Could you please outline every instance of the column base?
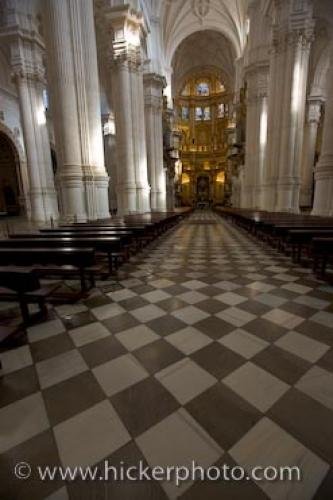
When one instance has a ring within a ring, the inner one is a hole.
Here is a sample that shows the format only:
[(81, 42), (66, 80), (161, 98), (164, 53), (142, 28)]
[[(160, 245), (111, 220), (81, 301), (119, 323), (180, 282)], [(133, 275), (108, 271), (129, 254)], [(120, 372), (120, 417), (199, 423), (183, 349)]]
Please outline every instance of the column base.
[(110, 217), (109, 204), (109, 177), (106, 175), (99, 175), (94, 177), (94, 182), (96, 191), (97, 211), (97, 219), (106, 219)]
[(264, 210), (271, 212), (274, 211), (275, 207), (276, 188), (274, 184), (270, 182), (270, 184), (263, 185), (261, 191), (262, 191), (261, 204), (261, 209)]
[(151, 211), (157, 212), (160, 211), (164, 211), (166, 210), (167, 202), (167, 195), (166, 191), (155, 191), (151, 190), (150, 197)]
[(333, 216), (333, 164), (329, 163), (322, 164), (317, 167), (315, 175), (315, 191), (312, 215), (327, 216)]
[(277, 187), (277, 199), (275, 209), (278, 212), (282, 212), (299, 213), (299, 196), (300, 184), (299, 179), (296, 178), (292, 179), (288, 178), (287, 180), (278, 182)]
[(128, 215), (133, 213), (137, 213), (137, 205), (136, 186), (133, 182), (132, 184), (126, 183), (117, 183), (117, 214), (121, 216)]
[(54, 211), (54, 200), (50, 194), (51, 193), (46, 193), (42, 190), (30, 190), (29, 194), (30, 204), (30, 210), (29, 217), (33, 222), (40, 223), (44, 223), (50, 220), (52, 216), (54, 220), (58, 219), (58, 210)]
[(309, 209), (312, 205), (312, 189), (301, 189), (300, 194), (300, 207), (309, 207)]
[(137, 198), (137, 209), (138, 213), (142, 213), (149, 212), (150, 210), (150, 188), (148, 184), (145, 186), (137, 186), (136, 192)]
[[(57, 177), (57, 183), (60, 189), (61, 195), (61, 211), (60, 220), (67, 222), (87, 222), (88, 216), (86, 209), (85, 196), (85, 189), (82, 175), (75, 172), (71, 173), (60, 173)], [(64, 168), (70, 170), (71, 166), (65, 166)], [(78, 167), (74, 166), (73, 170)]]

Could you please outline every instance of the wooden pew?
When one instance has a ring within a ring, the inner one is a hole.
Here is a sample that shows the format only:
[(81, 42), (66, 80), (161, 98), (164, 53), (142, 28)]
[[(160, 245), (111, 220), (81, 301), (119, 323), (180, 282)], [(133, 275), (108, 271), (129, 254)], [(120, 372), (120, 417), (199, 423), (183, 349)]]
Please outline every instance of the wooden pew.
[(324, 277), (326, 269), (328, 263), (333, 257), (333, 237), (328, 238), (328, 237), (323, 238), (313, 238), (312, 241), (313, 265), (313, 269), (316, 274), (318, 267), (320, 268), (319, 273), (321, 277)]
[(22, 316), (24, 323), (28, 323), (30, 319), (28, 304), (31, 303), (38, 303), (42, 315), (47, 315), (47, 310), (46, 303), (48, 299), (60, 285), (59, 283), (50, 284), (42, 287), (35, 272), (30, 269), (22, 269), (8, 266), (10, 267), (0, 267), (0, 301), (11, 301), (18, 302), (20, 306)]
[(4, 265), (30, 266), (35, 265), (34, 269), (38, 275), (46, 276), (46, 275), (73, 276), (78, 275), (80, 279), (82, 292), (87, 289), (86, 282), (86, 278), (90, 279), (91, 286), (94, 286), (94, 276), (98, 269), (95, 265), (95, 252), (93, 248), (59, 247), (52, 248), (48, 247), (38, 248), (18, 248), (14, 246), (6, 248), (0, 248), (0, 262)]
[(119, 255), (124, 254), (124, 259), (127, 255), (127, 251), (125, 243), (121, 241), (121, 238), (96, 235), (82, 235), (81, 233), (72, 235), (71, 233), (51, 233), (46, 236), (39, 234), (30, 235), (30, 237), (20, 237), (17, 235), (13, 238), (6, 240), (0, 240), (0, 248), (11, 246), (16, 248), (23, 247), (29, 247), (33, 248), (46, 247), (50, 248), (57, 247), (66, 247), (89, 248), (93, 247), (97, 251), (101, 253), (105, 253), (108, 259), (110, 274), (113, 270), (113, 259), (119, 257)]
[(296, 262), (300, 262), (301, 258), (302, 250), (305, 246), (309, 247), (313, 238), (333, 238), (333, 226), (331, 229), (315, 228), (307, 229), (288, 230), (288, 234), (286, 240), (291, 245), (292, 249), (292, 259)]

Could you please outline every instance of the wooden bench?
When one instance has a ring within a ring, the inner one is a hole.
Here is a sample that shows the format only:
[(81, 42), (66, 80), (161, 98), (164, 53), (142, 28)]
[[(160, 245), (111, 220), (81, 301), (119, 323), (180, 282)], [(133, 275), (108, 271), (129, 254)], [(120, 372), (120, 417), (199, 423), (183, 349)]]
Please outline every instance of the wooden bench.
[(28, 323), (30, 319), (28, 304), (31, 303), (37, 303), (43, 316), (47, 314), (46, 302), (48, 299), (60, 285), (60, 283), (49, 284), (45, 286), (41, 286), (40, 282), (35, 272), (31, 270), (7, 267), (0, 267), (0, 301), (13, 301), (19, 303), (22, 316), (24, 323)]
[(16, 235), (7, 240), (0, 240), (0, 248), (7, 247), (13, 247), (17, 248), (28, 247), (34, 248), (45, 247), (49, 248), (58, 247), (63, 247), (92, 248), (101, 253), (105, 253), (108, 259), (109, 267), (109, 272), (113, 273), (113, 263), (114, 259), (121, 255), (127, 256), (127, 249), (125, 243), (121, 238), (115, 237), (110, 237), (99, 234), (97, 235), (89, 235), (78, 233), (73, 234), (69, 233), (47, 233), (47, 235), (35, 234), (29, 236), (31, 237), (20, 237), (23, 235)]
[(312, 241), (313, 265), (313, 269), (316, 274), (319, 266), (319, 275), (324, 278), (328, 261), (333, 258), (333, 237), (327, 238), (329, 237), (321, 238), (313, 238)]
[(33, 265), (38, 275), (43, 276), (55, 275), (64, 277), (71, 276), (79, 276), (81, 284), (81, 291), (87, 290), (86, 281), (87, 277), (90, 281), (92, 287), (95, 283), (94, 276), (101, 268), (95, 265), (95, 252), (93, 248), (60, 247), (52, 248), (49, 247), (35, 248), (26, 247), (20, 248), (13, 246), (8, 248), (0, 248), (0, 262), (5, 265), (28, 266)]
[(333, 226), (331, 229), (317, 228), (306, 229), (288, 230), (288, 234), (286, 240), (290, 244), (292, 248), (292, 257), (293, 261), (297, 262), (301, 261), (302, 250), (305, 246), (309, 248), (313, 238), (333, 238)]

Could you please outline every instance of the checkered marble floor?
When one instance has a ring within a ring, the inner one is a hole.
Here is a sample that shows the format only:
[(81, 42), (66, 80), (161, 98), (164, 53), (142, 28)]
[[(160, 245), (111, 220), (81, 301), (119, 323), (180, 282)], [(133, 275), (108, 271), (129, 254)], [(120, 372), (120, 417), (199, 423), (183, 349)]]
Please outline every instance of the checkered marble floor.
[[(51, 308), (48, 321), (29, 327), (26, 342), (0, 354), (3, 365), (3, 376), (0, 383), (0, 498), (6, 500), (123, 499), (228, 499), (320, 500), (333, 498), (333, 326), (332, 287), (314, 278), (310, 270), (293, 265), (290, 260), (209, 212), (195, 213), (121, 268), (116, 280), (100, 283), (87, 299), (76, 304)], [(40, 465), (77, 465), (98, 464), (107, 458), (113, 463), (137, 464), (141, 459), (150, 465), (185, 465), (193, 460), (202, 465), (238, 464), (247, 468), (257, 465), (299, 465), (303, 479), (300, 483), (208, 482), (187, 483), (178, 488), (169, 483), (145, 483), (40, 482), (34, 476), (28, 481), (14, 480), (13, 464), (23, 461)]]

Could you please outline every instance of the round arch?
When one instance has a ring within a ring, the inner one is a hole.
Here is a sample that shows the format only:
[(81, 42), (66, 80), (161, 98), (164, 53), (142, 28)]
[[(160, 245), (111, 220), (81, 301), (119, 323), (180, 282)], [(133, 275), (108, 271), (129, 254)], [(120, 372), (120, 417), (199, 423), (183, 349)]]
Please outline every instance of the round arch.
[(161, 21), (162, 37), (164, 49), (165, 63), (166, 67), (170, 67), (172, 59), (177, 48), (181, 43), (185, 39), (194, 33), (207, 30), (217, 31), (225, 36), (231, 44), (235, 59), (237, 59), (242, 56), (246, 41), (246, 18), (247, 14), (248, 0), (236, 0), (232, 2), (229, 0), (207, 0), (203, 3), (199, 0), (190, 0), (174, 1), (170, 0), (162, 3), (158, 15)]
[(23, 148), (16, 136), (11, 129), (2, 122), (0, 122), (0, 133), (4, 136), (11, 148), (13, 155), (15, 163), (15, 171), (18, 184), (19, 196), (19, 204), (22, 211), (29, 217), (31, 211), (30, 207), (29, 194), (29, 184), (27, 170), (27, 162), (25, 153)]
[(230, 41), (233, 48), (235, 52), (237, 58), (241, 56), (240, 50), (237, 50), (236, 41), (231, 33), (226, 30), (223, 30), (223, 26), (222, 26), (217, 23), (205, 23), (205, 26), (190, 25), (183, 31), (177, 34), (165, 47), (166, 63), (167, 67), (171, 67), (173, 57), (177, 49), (182, 42), (187, 38), (193, 34), (198, 32), (205, 31), (215, 31), (222, 34)]

